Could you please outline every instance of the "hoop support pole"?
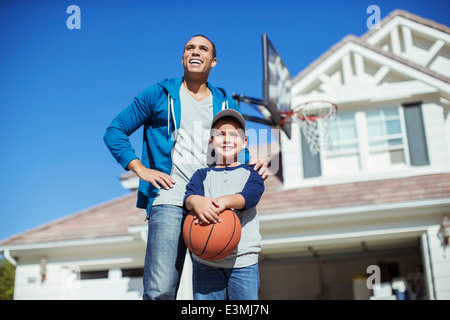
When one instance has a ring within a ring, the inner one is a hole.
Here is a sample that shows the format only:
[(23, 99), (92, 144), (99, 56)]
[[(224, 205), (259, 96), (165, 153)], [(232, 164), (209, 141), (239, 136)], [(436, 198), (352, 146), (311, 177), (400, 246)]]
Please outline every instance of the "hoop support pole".
[[(254, 109), (261, 113), (261, 108), (263, 108), (267, 110), (267, 107), (263, 101), (263, 100), (238, 94), (234, 94), (233, 93), (232, 98), (237, 101), (238, 105), (239, 105), (241, 101), (244, 102), (249, 105)], [(276, 125), (273, 119), (268, 120), (270, 119), (256, 117), (248, 115), (243, 115), (244, 119), (254, 122), (267, 125), (273, 127)]]

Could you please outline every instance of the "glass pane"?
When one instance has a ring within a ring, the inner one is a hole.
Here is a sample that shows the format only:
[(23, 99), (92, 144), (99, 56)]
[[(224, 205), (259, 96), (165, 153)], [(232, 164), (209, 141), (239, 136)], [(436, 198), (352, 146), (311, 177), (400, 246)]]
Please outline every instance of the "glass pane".
[(331, 124), (329, 129), (330, 133), (331, 140), (332, 138), (333, 144), (343, 140), (356, 139), (357, 137), (356, 131), (356, 127), (353, 113), (344, 113), (337, 115), (335, 120)]
[(357, 148), (357, 145), (355, 144), (347, 144), (345, 145), (341, 145), (341, 150), (346, 151), (351, 151), (356, 152)]
[(370, 142), (370, 147), (373, 148), (379, 148), (387, 146), (386, 141), (380, 140), (382, 141), (377, 140), (379, 141), (374, 141)]
[(354, 114), (352, 113), (342, 113), (339, 115), (339, 119), (342, 121), (349, 121), (354, 122)]
[(399, 119), (392, 119), (394, 120), (390, 120), (386, 121), (386, 125), (387, 133), (388, 135), (393, 134), (397, 134), (401, 133), (401, 127)]
[(335, 141), (339, 140), (339, 137), (338, 126), (334, 123), (330, 126), (329, 130), (331, 139)]
[(384, 128), (380, 122), (373, 122), (373, 121), (368, 123), (368, 136), (371, 137), (377, 137), (382, 136), (386, 133), (384, 133)]
[(371, 121), (373, 117), (378, 118), (379, 118), (380, 114), (380, 111), (378, 110), (373, 110), (371, 111), (366, 111), (366, 117), (368, 121)]
[(401, 138), (397, 138), (399, 139), (390, 139), (388, 142), (390, 147), (391, 146), (395, 146), (402, 145), (403, 143)]
[(332, 151), (336, 153), (337, 152), (353, 153), (357, 153), (357, 144), (355, 143), (351, 143), (353, 144), (333, 144), (331, 150)]
[(397, 106), (396, 108), (391, 108), (382, 110), (384, 111), (384, 115), (387, 117), (398, 117), (399, 113)]
[(356, 137), (356, 129), (354, 123), (346, 123), (341, 129), (341, 136), (340, 134), (341, 139), (355, 139)]

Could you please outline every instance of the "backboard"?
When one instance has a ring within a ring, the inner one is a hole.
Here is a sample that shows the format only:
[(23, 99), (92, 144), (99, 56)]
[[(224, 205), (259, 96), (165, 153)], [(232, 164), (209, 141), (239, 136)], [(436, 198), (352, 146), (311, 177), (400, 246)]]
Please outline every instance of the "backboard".
[[(266, 34), (263, 32), (262, 37), (263, 65), (263, 103), (269, 112), (274, 124), (280, 124), (281, 120), (281, 114), (291, 109), (291, 77), (289, 71), (278, 53)], [(291, 123), (285, 123), (280, 125), (280, 127), (290, 139), (291, 137)]]

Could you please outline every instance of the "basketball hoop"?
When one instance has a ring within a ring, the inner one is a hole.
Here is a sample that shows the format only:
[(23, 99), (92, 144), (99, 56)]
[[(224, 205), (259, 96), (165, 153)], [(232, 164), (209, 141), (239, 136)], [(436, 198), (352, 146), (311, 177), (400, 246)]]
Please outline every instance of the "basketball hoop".
[(326, 149), (331, 149), (332, 145), (331, 137), (329, 135), (329, 126), (334, 119), (338, 108), (336, 104), (329, 101), (321, 100), (315, 100), (313, 101), (305, 102), (288, 111), (282, 112), (282, 119), (280, 123), (282, 125), (286, 123), (298, 123), (301, 127), (307, 142), (308, 142), (310, 151), (313, 156), (321, 150)]

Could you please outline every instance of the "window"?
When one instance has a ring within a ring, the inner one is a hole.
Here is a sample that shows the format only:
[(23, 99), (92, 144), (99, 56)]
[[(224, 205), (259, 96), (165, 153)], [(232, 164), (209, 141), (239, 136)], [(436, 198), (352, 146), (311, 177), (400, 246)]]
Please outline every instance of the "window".
[(311, 157), (307, 143), (302, 134), (302, 141), (303, 173), (304, 178), (310, 178), (322, 176), (342, 176), (364, 172), (377, 172), (411, 166), (429, 165), (428, 153), (423, 120), (421, 104), (416, 103), (407, 105), (355, 111), (340, 111), (336, 114), (335, 119), (330, 125), (329, 132), (332, 147)]
[(329, 149), (324, 151), (323, 160), (323, 176), (333, 176), (347, 174), (355, 174), (361, 171), (361, 163), (359, 151), (360, 147), (360, 142), (358, 139), (358, 135), (356, 119), (356, 114), (353, 112), (344, 112), (340, 113), (337, 113), (335, 119), (331, 124), (329, 130), (329, 137), (331, 141), (331, 145)]
[(407, 132), (410, 163), (413, 166), (421, 166), (430, 164), (428, 152), (428, 148), (425, 133), (421, 103), (412, 103), (403, 105), (404, 116), (405, 120), (406, 132)]
[(108, 275), (109, 271), (107, 270), (101, 270), (97, 271), (82, 271), (80, 274), (80, 279), (83, 280), (102, 279), (108, 278)]
[(405, 149), (405, 138), (400, 117), (400, 108), (395, 106), (394, 108), (390, 108), (368, 111), (365, 113), (366, 117), (366, 121), (369, 156), (368, 154), (369, 165), (369, 169), (383, 168), (390, 165), (405, 164), (405, 157), (404, 153)]
[(122, 277), (143, 277), (143, 268), (130, 268), (128, 269), (122, 269)]
[(358, 140), (355, 121), (354, 113), (343, 113), (341, 114), (337, 114), (335, 120), (331, 124), (329, 131), (330, 138), (332, 142), (331, 152), (328, 156), (333, 156), (351, 154), (356, 154), (358, 151)]

